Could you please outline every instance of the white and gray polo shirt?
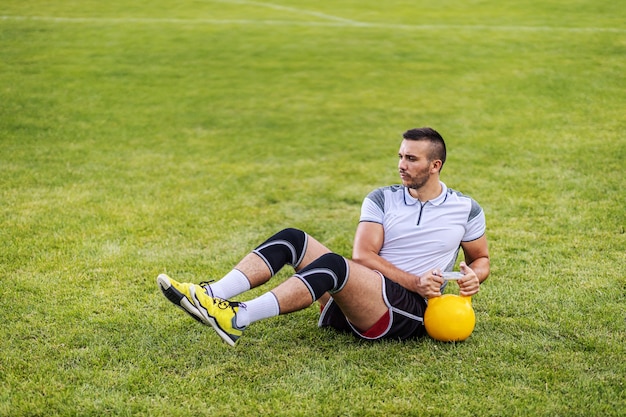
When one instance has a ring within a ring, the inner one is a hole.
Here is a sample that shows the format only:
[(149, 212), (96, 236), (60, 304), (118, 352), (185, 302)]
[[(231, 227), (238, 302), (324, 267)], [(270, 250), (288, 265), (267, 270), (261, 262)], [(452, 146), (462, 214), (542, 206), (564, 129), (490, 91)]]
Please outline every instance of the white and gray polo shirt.
[(444, 271), (449, 271), (453, 268), (462, 242), (474, 241), (484, 235), (486, 228), (486, 222), (483, 210), (475, 200), (447, 187), (441, 181), (442, 193), (434, 199), (423, 203), (411, 196), (407, 187), (400, 185), (391, 185), (374, 190), (364, 199), (361, 210), (360, 222), (380, 223), (384, 229), (384, 241), (379, 255), (400, 269), (416, 275), (421, 275), (432, 269), (438, 268)]

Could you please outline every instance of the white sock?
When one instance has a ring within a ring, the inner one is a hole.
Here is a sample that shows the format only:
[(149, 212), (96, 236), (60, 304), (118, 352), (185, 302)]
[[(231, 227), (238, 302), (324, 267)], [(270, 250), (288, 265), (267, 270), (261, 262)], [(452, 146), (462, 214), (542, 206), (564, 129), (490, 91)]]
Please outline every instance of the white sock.
[(250, 289), (250, 283), (245, 275), (240, 271), (236, 269), (233, 269), (221, 279), (216, 282), (209, 285), (213, 297), (225, 299), (229, 299), (242, 293)]
[(277, 300), (273, 293), (267, 292), (259, 297), (244, 303), (246, 307), (240, 306), (236, 318), (236, 323), (238, 327), (244, 327), (254, 322), (267, 318), (274, 317), (279, 315), (279, 305)]

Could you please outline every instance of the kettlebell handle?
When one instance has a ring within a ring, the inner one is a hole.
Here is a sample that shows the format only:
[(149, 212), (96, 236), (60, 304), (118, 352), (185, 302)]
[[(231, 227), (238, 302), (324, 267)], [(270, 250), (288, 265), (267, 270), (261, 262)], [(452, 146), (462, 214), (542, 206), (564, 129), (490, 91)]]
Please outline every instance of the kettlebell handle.
[[(447, 271), (449, 272), (444, 272), (443, 271), (442, 276), (445, 280), (449, 280), (456, 281), (460, 279), (465, 275), (460, 272), (456, 271)], [(460, 296), (463, 298), (467, 298), (471, 303), (471, 296)]]
[(454, 271), (451, 271), (447, 272), (443, 272), (441, 276), (446, 280), (455, 280), (455, 281), (460, 279), (465, 275), (460, 272)]

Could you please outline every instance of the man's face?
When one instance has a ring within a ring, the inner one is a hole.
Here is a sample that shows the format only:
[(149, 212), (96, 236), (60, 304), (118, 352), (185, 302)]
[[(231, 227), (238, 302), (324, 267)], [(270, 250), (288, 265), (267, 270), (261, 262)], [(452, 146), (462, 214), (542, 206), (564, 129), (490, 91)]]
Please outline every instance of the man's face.
[(432, 165), (428, 157), (431, 144), (427, 141), (403, 140), (398, 153), (399, 159), (398, 167), (402, 184), (407, 187), (413, 189), (419, 189), (426, 184), (430, 177)]

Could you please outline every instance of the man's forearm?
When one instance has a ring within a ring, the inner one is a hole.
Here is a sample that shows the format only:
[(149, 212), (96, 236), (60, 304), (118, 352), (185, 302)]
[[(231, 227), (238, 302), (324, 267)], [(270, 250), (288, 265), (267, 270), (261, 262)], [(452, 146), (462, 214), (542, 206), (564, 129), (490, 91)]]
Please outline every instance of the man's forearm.
[(467, 266), (473, 270), (476, 275), (481, 283), (486, 280), (489, 275), (490, 271), (490, 261), (488, 257), (483, 257), (476, 259)]
[(371, 269), (379, 272), (389, 279), (401, 285), (411, 291), (418, 292), (417, 289), (418, 277), (400, 269), (378, 255), (370, 254), (366, 257), (355, 258), (352, 260)]

